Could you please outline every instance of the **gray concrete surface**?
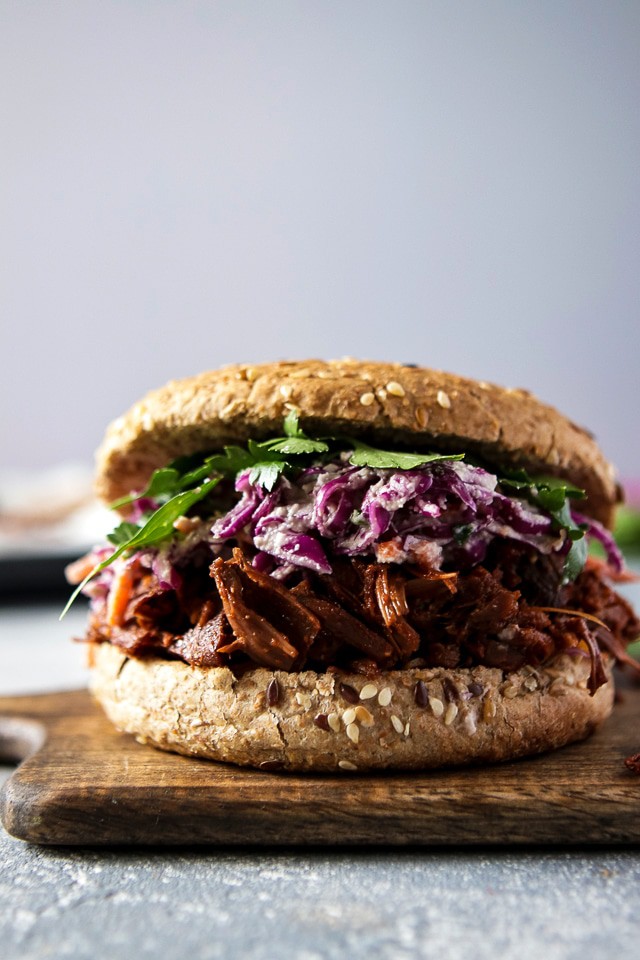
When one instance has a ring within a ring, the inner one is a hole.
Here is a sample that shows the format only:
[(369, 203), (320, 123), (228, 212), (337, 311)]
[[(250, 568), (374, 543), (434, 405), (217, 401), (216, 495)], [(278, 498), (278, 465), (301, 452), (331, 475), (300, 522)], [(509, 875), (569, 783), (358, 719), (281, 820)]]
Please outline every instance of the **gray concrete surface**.
[[(374, 958), (389, 960), (517, 957), (521, 960), (636, 960), (640, 929), (640, 850), (498, 852), (299, 851), (130, 852), (37, 848), (8, 837), (0, 828), (0, 957), (4, 960), (43, 960), (48, 957), (97, 958), (230, 958), (320, 960)], [(67, 640), (81, 629), (82, 611), (60, 626), (55, 607), (30, 610), (17, 607), (0, 610), (0, 694), (60, 688), (82, 682), (81, 652)]]
[(35, 960), (46, 957), (105, 958), (117, 956), (213, 958), (250, 957), (254, 960), (289, 957), (311, 960), (374, 957), (396, 959), (473, 957), (477, 960), (519, 956), (520, 960), (637, 957), (640, 908), (640, 857), (632, 852), (605, 852), (592, 855), (547, 852), (505, 853), (287, 852), (147, 853), (52, 850), (27, 846), (4, 835), (0, 837), (0, 940), (2, 957)]

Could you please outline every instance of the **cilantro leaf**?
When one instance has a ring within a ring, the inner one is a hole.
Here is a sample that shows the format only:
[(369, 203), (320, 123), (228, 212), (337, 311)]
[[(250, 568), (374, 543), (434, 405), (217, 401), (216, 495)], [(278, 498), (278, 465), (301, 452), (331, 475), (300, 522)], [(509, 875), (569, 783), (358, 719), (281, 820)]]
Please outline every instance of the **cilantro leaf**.
[(291, 408), (285, 417), (283, 425), (285, 436), (291, 438), (303, 437), (305, 435), (299, 425), (299, 414), (296, 408)]
[(135, 535), (139, 528), (138, 524), (124, 521), (109, 534), (107, 534), (107, 540), (117, 546), (127, 542)]
[(395, 451), (383, 451), (372, 447), (360, 441), (352, 440), (354, 448), (349, 461), (354, 466), (390, 469), (411, 470), (428, 463), (446, 460), (460, 460), (464, 458), (464, 454), (457, 455), (432, 453), (418, 454)]
[(323, 440), (310, 438), (299, 425), (299, 416), (297, 410), (291, 409), (285, 418), (284, 423), (285, 438), (278, 438), (264, 442), (261, 446), (273, 451), (284, 454), (299, 455), (319, 453), (326, 453), (329, 449), (329, 445)]
[(242, 471), (252, 466), (255, 462), (255, 458), (250, 451), (242, 447), (235, 445), (224, 447), (224, 453), (211, 456), (206, 459), (204, 466), (208, 468), (209, 472), (215, 472), (230, 477), (234, 477)]
[(249, 477), (250, 482), (261, 486), (271, 492), (284, 468), (284, 461), (278, 462), (260, 462), (253, 465)]
[(326, 453), (329, 449), (329, 445), (323, 441), (314, 440), (304, 437), (296, 437), (279, 440), (266, 442), (263, 446), (272, 451), (284, 454), (298, 455), (320, 453)]

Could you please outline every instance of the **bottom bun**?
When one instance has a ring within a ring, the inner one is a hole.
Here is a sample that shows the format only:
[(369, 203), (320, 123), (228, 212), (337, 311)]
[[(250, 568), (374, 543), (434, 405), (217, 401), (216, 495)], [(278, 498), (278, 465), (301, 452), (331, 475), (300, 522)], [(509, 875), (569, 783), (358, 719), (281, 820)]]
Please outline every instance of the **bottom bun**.
[(614, 692), (612, 678), (592, 696), (588, 692), (589, 660), (562, 654), (539, 668), (526, 667), (514, 673), (480, 666), (470, 669), (419, 668), (379, 673), (371, 679), (358, 674), (272, 671), (260, 668), (248, 671), (238, 678), (227, 668), (200, 668), (158, 658), (132, 659), (107, 642), (91, 647), (91, 690), (117, 729), (135, 736), (137, 741), (182, 754), (270, 770), (313, 771), (361, 771), (385, 769), (423, 769), (476, 762), (494, 762), (540, 753), (586, 737), (611, 713)]

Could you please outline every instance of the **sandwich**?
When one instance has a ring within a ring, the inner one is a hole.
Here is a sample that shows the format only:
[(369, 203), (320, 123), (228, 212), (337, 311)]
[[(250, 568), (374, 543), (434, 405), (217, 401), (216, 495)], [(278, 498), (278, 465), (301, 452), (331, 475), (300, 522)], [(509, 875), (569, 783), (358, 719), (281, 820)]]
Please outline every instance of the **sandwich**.
[(119, 515), (110, 539), (67, 568), (68, 581), (91, 599), (87, 630), (92, 692), (117, 728), (161, 749), (266, 770), (348, 772), (497, 762), (547, 751), (586, 737), (609, 716), (614, 700), (613, 664), (639, 669), (626, 648), (640, 633), (640, 622), (614, 585), (625, 576), (623, 560), (610, 532), (620, 491), (612, 468), (590, 434), (524, 390), (504, 388), (417, 366), (347, 360), (235, 365), (172, 383), (151, 393), (110, 426), (97, 455), (97, 492)]

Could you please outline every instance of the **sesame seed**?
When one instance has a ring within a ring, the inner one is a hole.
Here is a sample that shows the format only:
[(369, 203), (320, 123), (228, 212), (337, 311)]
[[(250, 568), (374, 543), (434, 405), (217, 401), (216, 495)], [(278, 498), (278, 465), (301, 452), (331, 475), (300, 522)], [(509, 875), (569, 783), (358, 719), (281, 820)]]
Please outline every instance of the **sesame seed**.
[(456, 703), (451, 702), (447, 707), (444, 718), (444, 723), (448, 726), (452, 724), (458, 713), (458, 707)]
[(468, 735), (473, 735), (477, 732), (477, 728), (475, 716), (471, 713), (468, 713), (465, 717), (463, 723), (465, 731)]
[(344, 711), (342, 715), (342, 720), (345, 725), (351, 724), (355, 721), (356, 717), (356, 710), (352, 707)]
[(350, 761), (346, 760), (340, 760), (338, 763), (338, 767), (346, 771), (354, 772), (358, 769), (356, 765)]
[(293, 388), (288, 384), (282, 384), (279, 389), (281, 395), (285, 400), (289, 400), (293, 392)]
[(398, 716), (394, 714), (390, 716), (391, 723), (394, 729), (397, 733), (402, 734), (404, 730), (404, 726), (402, 722)]
[(360, 700), (366, 700), (375, 697), (378, 692), (377, 688), (373, 683), (369, 683), (364, 685), (360, 692)]
[(374, 725), (374, 718), (367, 708), (361, 705), (355, 708), (356, 719), (362, 724), (362, 726), (368, 727)]
[(232, 400), (223, 407), (220, 411), (220, 419), (226, 419), (230, 415), (231, 415), (238, 405), (236, 400)]
[(428, 411), (422, 407), (418, 407), (415, 412), (415, 419), (417, 424), (419, 428), (424, 429), (428, 422)]
[(430, 706), (433, 713), (436, 717), (441, 717), (444, 712), (444, 705), (442, 701), (436, 698), (431, 697), (430, 700)]
[(392, 697), (392, 690), (388, 687), (384, 687), (378, 695), (378, 702), (380, 706), (387, 706), (390, 704)]
[(410, 721), (408, 721), (405, 726), (404, 729), (404, 736), (408, 738), (410, 731)]
[(375, 400), (374, 394), (370, 392), (364, 392), (360, 397), (360, 403), (364, 406), (369, 406), (373, 404)]
[(387, 392), (385, 388), (379, 388), (376, 390), (376, 394), (381, 401), (382, 401), (386, 400), (387, 394)]
[(488, 721), (495, 717), (497, 710), (494, 700), (489, 699), (484, 701), (483, 710), (483, 720)]
[(516, 697), (517, 693), (517, 688), (513, 685), (507, 685), (501, 690), (502, 694), (505, 698), (512, 699)]
[(340, 728), (340, 720), (338, 714), (334, 712), (335, 713), (330, 713), (327, 717), (327, 722), (331, 730), (335, 732), (339, 732)]
[(257, 373), (252, 367), (248, 367), (245, 372), (246, 380), (250, 382), (254, 381), (257, 377)]
[(395, 381), (390, 381), (386, 386), (387, 392), (392, 396), (401, 398), (405, 396), (405, 391), (401, 384)]
[(346, 732), (347, 736), (352, 742), (357, 743), (359, 739), (359, 730), (358, 726), (354, 723), (349, 723), (346, 728)]
[(439, 390), (437, 394), (437, 403), (443, 408), (451, 408), (451, 402), (449, 397), (447, 393), (441, 390)]

